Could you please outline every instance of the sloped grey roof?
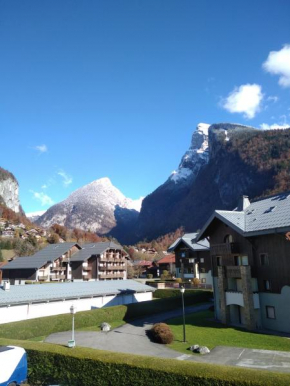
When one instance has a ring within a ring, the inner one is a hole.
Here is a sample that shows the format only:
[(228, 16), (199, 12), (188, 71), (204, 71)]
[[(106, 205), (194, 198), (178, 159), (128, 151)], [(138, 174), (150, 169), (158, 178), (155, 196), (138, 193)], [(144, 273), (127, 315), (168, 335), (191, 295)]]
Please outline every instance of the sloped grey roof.
[(71, 257), (70, 261), (74, 262), (75, 261), (85, 261), (93, 255), (99, 255), (105, 252), (106, 250), (111, 249), (118, 249), (123, 251), (123, 249), (121, 245), (115, 243), (110, 241), (111, 242), (86, 243), (88, 244), (82, 244), (82, 249)]
[(178, 245), (182, 242), (184, 242), (188, 247), (194, 251), (200, 251), (209, 250), (209, 243), (207, 239), (205, 239), (198, 241), (197, 240), (198, 233), (186, 233), (188, 234), (184, 234), (181, 238), (179, 238), (168, 248), (168, 252), (173, 252)]
[(139, 283), (133, 280), (112, 280), (110, 281), (73, 282), (69, 283), (47, 284), (24, 285), (20, 286), (11, 285), (9, 290), (5, 291), (0, 286), (0, 306), (31, 303), (55, 300), (84, 298), (94, 296), (100, 296), (112, 294), (139, 292), (150, 292), (155, 291), (155, 288)]
[(49, 245), (32, 256), (19, 257), (9, 263), (0, 269), (37, 269), (48, 263), (53, 261), (57, 259), (67, 252), (75, 245), (81, 248), (77, 243), (73, 242), (69, 242), (65, 243), (51, 244)]
[(219, 219), (237, 231), (237, 232), (246, 237), (262, 234), (268, 234), (280, 232), (285, 232), (290, 230), (290, 192), (272, 195), (271, 196), (260, 200), (254, 201), (243, 211), (236, 211), (238, 210), (228, 211), (216, 210), (201, 230), (199, 237), (204, 237), (208, 227), (215, 218)]

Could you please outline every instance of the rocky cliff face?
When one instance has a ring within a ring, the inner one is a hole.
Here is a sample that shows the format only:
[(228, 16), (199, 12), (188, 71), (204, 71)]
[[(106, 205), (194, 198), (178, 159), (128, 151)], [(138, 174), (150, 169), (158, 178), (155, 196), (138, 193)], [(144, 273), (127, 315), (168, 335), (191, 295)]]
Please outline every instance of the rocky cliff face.
[[(279, 156), (282, 160), (281, 164), (272, 166), (267, 164), (263, 165), (264, 160), (279, 152), (281, 148), (277, 143), (278, 138), (283, 134), (276, 131), (272, 134), (254, 128), (235, 124), (223, 123), (210, 125), (199, 125), (193, 135), (190, 149), (185, 153), (177, 170), (165, 183), (144, 199), (138, 221), (135, 227), (135, 240), (152, 239), (172, 231), (183, 225), (186, 231), (191, 232), (199, 230), (215, 209), (227, 209), (232, 210), (236, 205), (239, 197), (244, 194), (252, 198), (259, 196), (274, 189), (277, 179), (280, 167), (284, 169), (279, 189), (287, 188), (287, 177), (290, 173), (290, 164), (285, 166), (285, 156), (287, 159), (287, 146)], [(285, 132), (285, 138), (280, 138), (283, 145), (288, 138)], [(259, 143), (263, 143), (262, 148), (258, 149)]]
[(128, 199), (114, 186), (108, 178), (102, 178), (91, 183), (73, 192), (66, 200), (51, 207), (41, 216), (37, 219), (36, 223), (44, 227), (49, 227), (56, 223), (71, 228), (78, 228), (84, 230), (89, 230), (97, 233), (101, 235), (106, 234), (109, 232), (113, 235), (119, 235), (119, 237), (123, 235), (122, 228), (126, 229), (128, 223), (133, 224), (136, 220), (140, 211), (141, 201)]
[(19, 194), (19, 186), (17, 181), (13, 175), (13, 174), (1, 168), (0, 169), (0, 203), (1, 203), (5, 205), (10, 209), (17, 213), (19, 213), (21, 208), (20, 209)]

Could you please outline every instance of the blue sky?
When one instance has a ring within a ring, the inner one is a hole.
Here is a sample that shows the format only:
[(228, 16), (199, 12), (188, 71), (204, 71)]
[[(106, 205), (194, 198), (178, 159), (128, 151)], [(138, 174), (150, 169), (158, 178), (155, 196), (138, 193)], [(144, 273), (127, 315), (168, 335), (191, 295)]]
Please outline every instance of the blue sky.
[(0, 84), (1, 166), (15, 174), (20, 184), (20, 197), (23, 208), (28, 212), (46, 209), (53, 203), (63, 200), (74, 190), (96, 179), (106, 176), (127, 196), (135, 199), (150, 193), (166, 180), (189, 146), (192, 133), (198, 123), (235, 122), (265, 128), (274, 124), (287, 125), (290, 121), (290, 2), (286, 0), (266, 1), (198, 0), (117, 0), (60, 0), (56, 1), (36, 0), (1, 0), (0, 5), (0, 45), (1, 49)]

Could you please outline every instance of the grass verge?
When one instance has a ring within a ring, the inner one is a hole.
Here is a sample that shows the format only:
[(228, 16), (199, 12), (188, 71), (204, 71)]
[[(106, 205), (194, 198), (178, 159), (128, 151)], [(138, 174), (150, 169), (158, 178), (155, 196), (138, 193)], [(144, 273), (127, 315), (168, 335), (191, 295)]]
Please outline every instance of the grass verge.
[(226, 326), (220, 323), (213, 321), (214, 314), (210, 311), (202, 311), (204, 312), (195, 313), (190, 315), (186, 315), (186, 339), (188, 343), (183, 343), (183, 328), (182, 330), (183, 322), (181, 317), (168, 320), (166, 322), (171, 328), (175, 338), (174, 342), (169, 346), (173, 349), (185, 353), (189, 353), (188, 348), (190, 345), (197, 344), (208, 347), (210, 349), (216, 346), (226, 346), (247, 348), (284, 351), (290, 351), (290, 340), (282, 337), (252, 332), (242, 329), (234, 327)]

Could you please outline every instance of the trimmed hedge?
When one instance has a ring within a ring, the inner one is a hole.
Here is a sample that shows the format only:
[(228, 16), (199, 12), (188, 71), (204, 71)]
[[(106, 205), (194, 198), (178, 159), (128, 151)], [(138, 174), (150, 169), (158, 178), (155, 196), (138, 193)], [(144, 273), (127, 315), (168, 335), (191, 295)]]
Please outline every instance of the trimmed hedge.
[[(187, 300), (186, 301), (186, 305), (190, 305), (194, 304), (198, 302), (205, 302), (210, 301), (213, 297), (213, 292), (208, 290), (199, 290), (192, 289), (188, 290), (185, 290), (184, 295), (184, 296)], [(158, 289), (154, 292), (153, 297), (155, 298), (164, 299), (169, 298), (173, 298), (175, 301), (175, 298), (181, 298), (181, 293), (179, 289)]]
[(60, 384), (71, 386), (90, 386), (106, 385), (118, 386), (135, 385), (146, 386), (150, 384), (157, 386), (162, 386), (166, 385), (179, 386), (197, 385), (202, 386), (268, 386), (273, 385), (290, 386), (290, 374), (286, 374), (216, 365), (212, 365), (195, 362), (179, 361), (175, 360), (102, 351), (78, 347), (71, 349), (65, 347), (33, 342), (11, 341), (0, 339), (0, 344), (11, 344), (24, 347), (28, 354), (29, 376), (29, 384), (36, 385)]
[[(174, 298), (169, 298), (130, 304), (97, 309), (94, 310), (78, 312), (75, 316), (75, 329), (100, 325), (103, 321), (110, 323), (116, 320), (122, 320), (127, 321), (149, 315), (172, 310), (181, 307), (181, 301), (179, 296)], [(0, 325), (0, 338), (10, 338), (26, 340), (41, 336), (47, 336), (52, 333), (71, 330), (72, 319), (70, 314), (62, 314), (53, 316), (45, 317), (23, 321)], [(186, 299), (185, 305), (191, 305), (207, 301), (206, 293), (210, 291), (193, 291), (194, 295)], [(160, 293), (168, 290), (157, 290), (156, 292)]]

